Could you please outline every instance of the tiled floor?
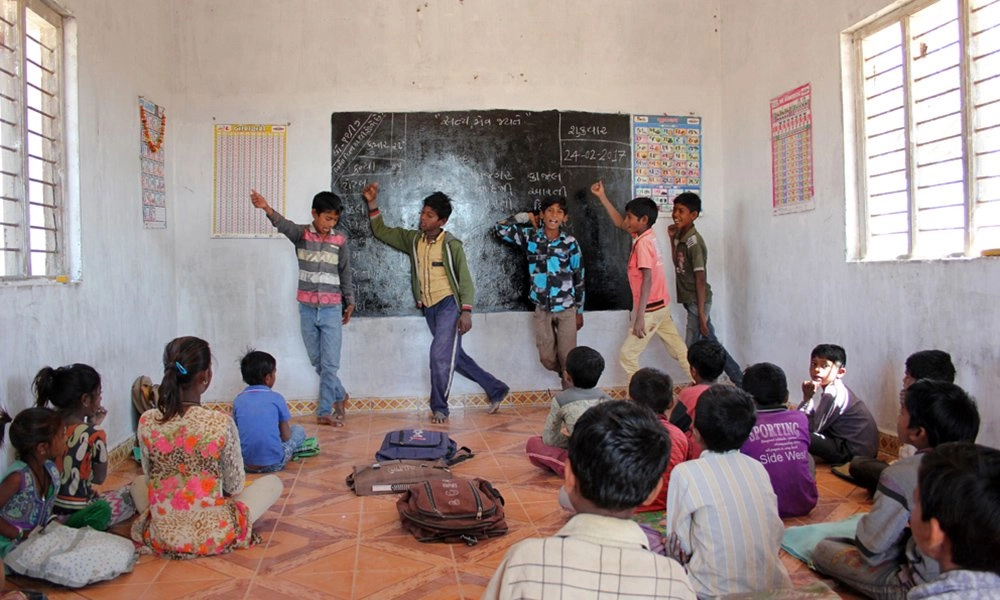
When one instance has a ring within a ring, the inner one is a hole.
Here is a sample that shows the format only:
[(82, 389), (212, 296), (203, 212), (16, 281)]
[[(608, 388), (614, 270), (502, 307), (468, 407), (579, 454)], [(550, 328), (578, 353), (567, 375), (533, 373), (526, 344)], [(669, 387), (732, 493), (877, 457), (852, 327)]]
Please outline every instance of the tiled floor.
[[(513, 406), (489, 416), (483, 408), (454, 412), (447, 428), (456, 441), (475, 450), (477, 457), (454, 467), (455, 474), (489, 478), (505, 497), (509, 534), (474, 546), (418, 543), (400, 528), (394, 496), (356, 497), (343, 483), (353, 465), (369, 463), (387, 430), (429, 426), (426, 411), (405, 413), (378, 411), (349, 414), (346, 428), (317, 427), (313, 418), (297, 417), (309, 434), (318, 436), (322, 449), (321, 455), (293, 463), (280, 475), (286, 486), (281, 499), (255, 526), (264, 542), (254, 548), (216, 557), (177, 562), (143, 555), (133, 572), (114, 580), (77, 590), (51, 587), (42, 582), (13, 575), (7, 585), (46, 591), (52, 599), (100, 599), (253, 598), (278, 599), (332, 598), (426, 599), (478, 598), (509, 546), (524, 538), (554, 534), (567, 519), (555, 500), (560, 481), (529, 464), (522, 451), (526, 437), (541, 433), (548, 407)], [(820, 503), (807, 519), (788, 519), (789, 525), (845, 518), (871, 506), (864, 491), (838, 479), (824, 467), (819, 468)], [(818, 577), (795, 558), (782, 556), (796, 585), (815, 581)], [(140, 469), (132, 462), (110, 475), (108, 485), (126, 484)]]

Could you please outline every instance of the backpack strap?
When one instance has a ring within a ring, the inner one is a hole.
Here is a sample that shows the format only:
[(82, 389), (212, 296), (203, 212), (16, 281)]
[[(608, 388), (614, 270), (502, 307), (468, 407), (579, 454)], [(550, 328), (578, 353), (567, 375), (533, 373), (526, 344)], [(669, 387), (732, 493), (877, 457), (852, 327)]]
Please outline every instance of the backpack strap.
[(448, 466), (452, 466), (461, 462), (474, 458), (475, 455), (469, 447), (462, 446), (458, 449), (453, 457), (445, 462)]

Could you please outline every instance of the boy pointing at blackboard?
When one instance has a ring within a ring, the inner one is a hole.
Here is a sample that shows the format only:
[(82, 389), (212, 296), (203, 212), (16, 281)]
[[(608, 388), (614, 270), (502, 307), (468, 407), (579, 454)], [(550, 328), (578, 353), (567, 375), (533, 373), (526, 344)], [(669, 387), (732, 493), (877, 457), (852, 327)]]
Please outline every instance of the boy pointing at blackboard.
[(394, 248), (407, 253), (410, 257), (412, 290), (418, 307), (422, 310), (433, 337), (430, 350), (431, 387), (430, 404), (433, 423), (446, 423), (449, 413), (448, 401), (453, 370), (479, 384), (487, 394), (491, 413), (495, 413), (510, 390), (507, 385), (482, 368), (462, 350), (461, 335), (470, 331), (474, 285), (461, 241), (443, 230), (452, 212), (451, 199), (441, 191), (424, 198), (418, 230), (386, 226), (377, 206), (378, 183), (370, 183), (362, 190), (374, 236)]
[(669, 295), (667, 291), (664, 265), (652, 226), (656, 221), (658, 208), (650, 198), (635, 198), (626, 205), (624, 218), (605, 193), (603, 181), (597, 181), (591, 187), (591, 193), (599, 199), (616, 227), (621, 228), (632, 236), (633, 240), (627, 268), (628, 278), (633, 297), (632, 325), (620, 351), (620, 363), (629, 378), (639, 369), (639, 357), (648, 344), (651, 334), (656, 334), (661, 338), (668, 352), (680, 365), (686, 374), (690, 374), (691, 370), (687, 358), (687, 349), (672, 319), (669, 308)]

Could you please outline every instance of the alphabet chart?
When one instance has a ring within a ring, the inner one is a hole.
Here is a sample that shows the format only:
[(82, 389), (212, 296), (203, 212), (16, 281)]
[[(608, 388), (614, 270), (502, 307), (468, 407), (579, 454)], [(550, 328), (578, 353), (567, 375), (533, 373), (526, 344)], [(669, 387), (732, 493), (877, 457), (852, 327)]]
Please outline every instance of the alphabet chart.
[(775, 215), (811, 210), (815, 208), (814, 199), (811, 108), (811, 87), (808, 83), (770, 100), (772, 163), (772, 210)]
[(280, 213), (285, 214), (286, 164), (286, 125), (228, 124), (214, 126), (214, 189), (212, 238), (238, 238), (275, 237), (279, 235), (261, 210), (254, 207), (250, 200), (250, 190), (254, 189), (261, 193), (272, 207)]
[(633, 153), (633, 197), (643, 196), (652, 198), (663, 212), (672, 211), (672, 199), (682, 192), (689, 191), (700, 193), (701, 171), (701, 118), (693, 116), (640, 115), (632, 115)]

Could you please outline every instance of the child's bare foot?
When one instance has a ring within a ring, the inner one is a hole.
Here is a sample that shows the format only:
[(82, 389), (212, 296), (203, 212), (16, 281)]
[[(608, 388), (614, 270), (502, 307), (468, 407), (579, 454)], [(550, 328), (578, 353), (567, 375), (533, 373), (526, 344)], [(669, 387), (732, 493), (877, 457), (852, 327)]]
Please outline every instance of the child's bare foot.
[(444, 423), (448, 421), (448, 416), (441, 412), (434, 412), (431, 418), (431, 422), (437, 424)]
[(344, 421), (346, 416), (346, 404), (349, 399), (349, 394), (345, 393), (343, 401), (334, 404), (334, 418), (339, 421)]

